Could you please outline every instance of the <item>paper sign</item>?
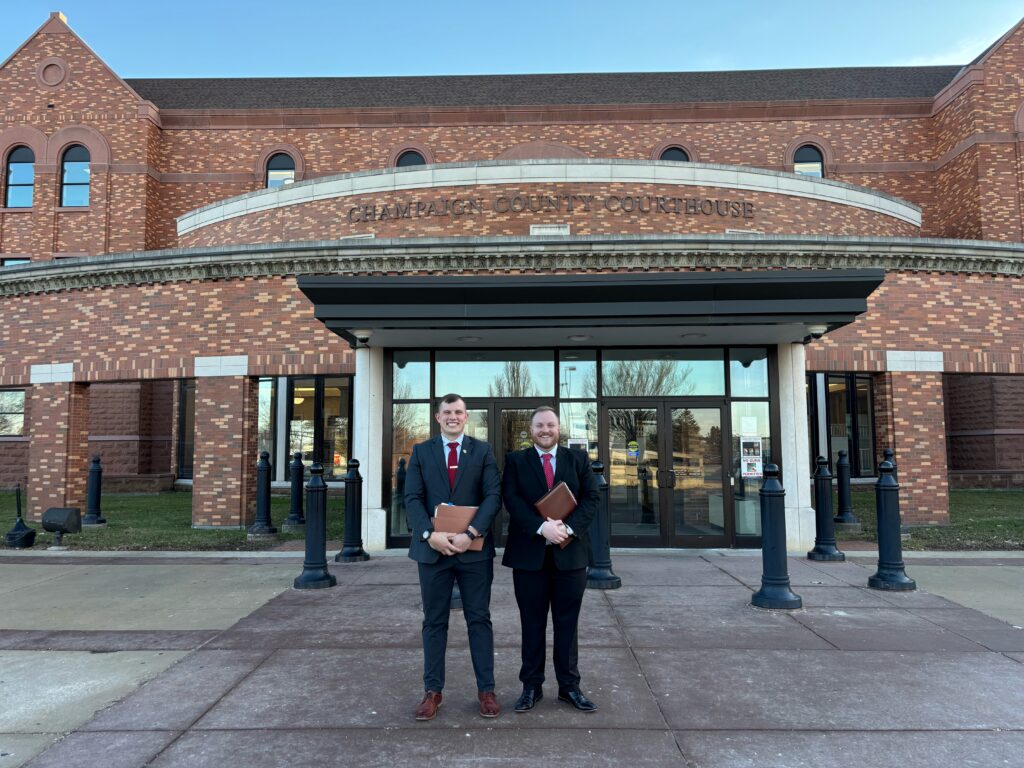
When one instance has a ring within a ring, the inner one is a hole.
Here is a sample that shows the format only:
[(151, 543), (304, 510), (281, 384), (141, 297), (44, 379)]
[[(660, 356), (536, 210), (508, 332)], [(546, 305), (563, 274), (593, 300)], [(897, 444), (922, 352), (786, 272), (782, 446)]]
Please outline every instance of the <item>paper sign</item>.
[(761, 437), (754, 435), (742, 435), (740, 439), (740, 456), (741, 478), (761, 478), (763, 474), (762, 466)]

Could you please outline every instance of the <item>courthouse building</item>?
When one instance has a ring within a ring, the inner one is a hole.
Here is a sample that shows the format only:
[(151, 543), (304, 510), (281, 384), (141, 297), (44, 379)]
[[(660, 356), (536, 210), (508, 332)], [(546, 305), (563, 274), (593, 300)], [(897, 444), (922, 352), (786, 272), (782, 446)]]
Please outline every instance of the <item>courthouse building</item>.
[(54, 13), (0, 68), (0, 485), (26, 482), (31, 518), (51, 506), (83, 506), (89, 456), (102, 455), (107, 489), (191, 488), (194, 526), (242, 527), (253, 520), (256, 456), (267, 449), (280, 483), (296, 450), (338, 480), (351, 457), (362, 462), (365, 543), (375, 549), (408, 541), (400, 490), (411, 446), (436, 430), (430, 402), (451, 390), (463, 393), (470, 410), (469, 432), (492, 443), (499, 462), (525, 442), (530, 410), (541, 403), (559, 408), (566, 442), (603, 462), (610, 490), (612, 544), (661, 547), (758, 546), (760, 529), (756, 492), (765, 462), (782, 467), (790, 545), (808, 548), (814, 537), (810, 476), (814, 456), (848, 454), (856, 478), (872, 478), (884, 447), (896, 450), (906, 523), (946, 523), (949, 487), (1024, 486), (1024, 277), (1024, 29), (1020, 24), (965, 65), (722, 72), (429, 77), (122, 79)]

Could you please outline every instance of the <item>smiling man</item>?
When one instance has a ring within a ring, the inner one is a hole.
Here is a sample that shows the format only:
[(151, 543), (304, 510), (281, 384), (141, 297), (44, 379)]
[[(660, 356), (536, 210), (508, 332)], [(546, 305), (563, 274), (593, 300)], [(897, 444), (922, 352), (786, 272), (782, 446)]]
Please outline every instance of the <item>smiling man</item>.
[[(528, 712), (541, 700), (545, 666), (547, 616), (550, 610), (553, 627), (553, 659), (558, 688), (558, 698), (585, 712), (596, 711), (596, 705), (581, 692), (578, 665), (577, 626), (585, 588), (590, 549), (589, 529), (599, 503), (598, 486), (585, 453), (558, 446), (560, 431), (558, 416), (552, 407), (542, 406), (534, 411), (531, 421), (532, 447), (507, 455), (502, 487), (505, 506), (511, 518), (502, 565), (513, 568), (514, 588), (522, 624), (522, 662), (520, 674), (523, 690), (514, 707), (516, 712)], [(564, 481), (577, 499), (577, 508), (563, 521), (541, 518), (533, 505), (553, 487)]]
[[(434, 415), (442, 434), (415, 446), (411, 455), (405, 485), (405, 502), (412, 535), (409, 557), (417, 561), (424, 618), (422, 628), (425, 694), (415, 713), (416, 720), (433, 720), (441, 703), (445, 672), (445, 657), (453, 584), (458, 581), (478, 692), (480, 716), (494, 718), (501, 712), (495, 694), (493, 636), (489, 610), (495, 550), (491, 536), (486, 536), (481, 551), (468, 550), (472, 541), (486, 534), (501, 506), (500, 474), (490, 445), (463, 434), (468, 417), (465, 401), (457, 394), (448, 394), (439, 401)], [(433, 529), (433, 511), (439, 504), (478, 507), (466, 531), (445, 533)]]

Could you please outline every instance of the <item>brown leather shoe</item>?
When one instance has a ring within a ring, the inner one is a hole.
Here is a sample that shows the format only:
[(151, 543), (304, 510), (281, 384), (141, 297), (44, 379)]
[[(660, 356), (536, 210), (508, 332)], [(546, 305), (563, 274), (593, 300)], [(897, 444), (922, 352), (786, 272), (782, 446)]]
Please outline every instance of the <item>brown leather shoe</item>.
[(416, 709), (414, 718), (418, 721), (428, 721), (434, 719), (438, 709), (442, 702), (442, 692), (426, 691), (423, 699)]
[(500, 713), (500, 706), (493, 691), (478, 693), (480, 708), (480, 716), (487, 718), (496, 718)]

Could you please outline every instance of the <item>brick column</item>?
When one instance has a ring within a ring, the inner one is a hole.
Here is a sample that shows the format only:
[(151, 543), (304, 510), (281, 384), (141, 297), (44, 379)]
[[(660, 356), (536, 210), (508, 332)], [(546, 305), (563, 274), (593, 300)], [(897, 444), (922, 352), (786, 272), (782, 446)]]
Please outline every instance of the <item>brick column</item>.
[(195, 412), (195, 453), (192, 520), (194, 526), (237, 527), (249, 525), (255, 518), (255, 467), (256, 463), (258, 391), (257, 380), (244, 376), (197, 377)]
[[(908, 524), (948, 523), (948, 483), (943, 384), (942, 372), (889, 372), (887, 376), (892, 407), (892, 426), (900, 489), (900, 507), (904, 522)], [(887, 446), (879, 445), (879, 452)]]
[(30, 389), (31, 407), (31, 420), (27, 498), (29, 519), (39, 521), (46, 509), (53, 507), (79, 507), (85, 515), (88, 468), (88, 430), (89, 386), (85, 383), (62, 382), (36, 384)]

